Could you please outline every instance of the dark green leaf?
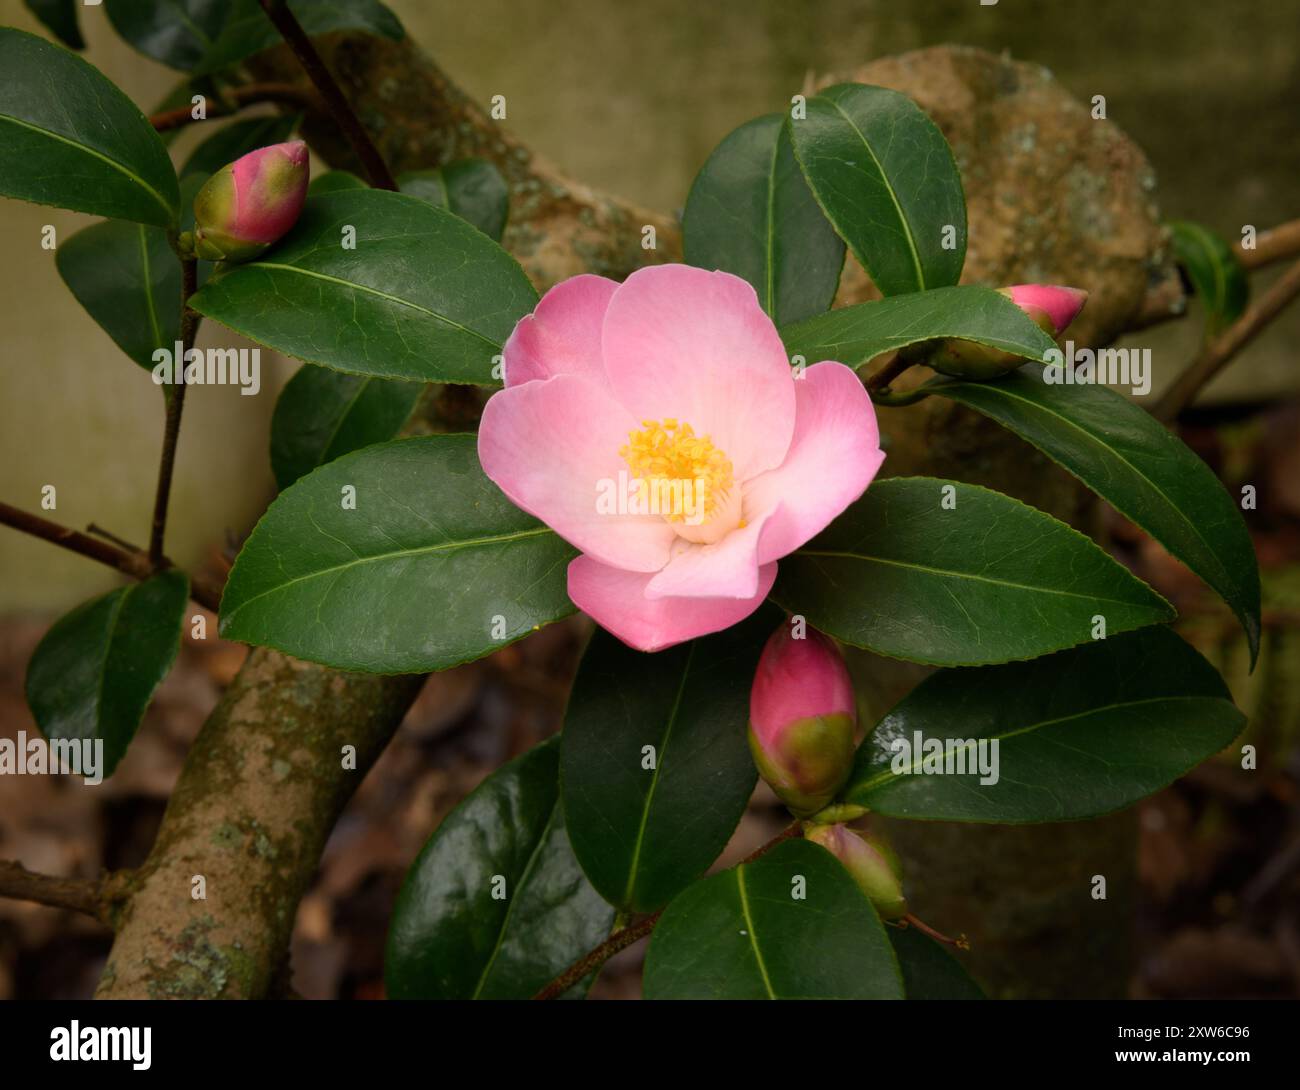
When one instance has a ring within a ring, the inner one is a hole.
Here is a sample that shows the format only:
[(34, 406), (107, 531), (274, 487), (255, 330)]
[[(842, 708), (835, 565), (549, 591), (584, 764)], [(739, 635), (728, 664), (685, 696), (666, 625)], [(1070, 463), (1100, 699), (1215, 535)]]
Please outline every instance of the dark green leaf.
[(0, 195), (116, 218), (164, 226), (174, 224), (178, 203), (178, 183), (164, 146), (138, 107), (97, 70), (70, 51), (12, 27), (0, 29), (0, 172)]
[(1034, 360), (1041, 360), (1056, 343), (1010, 300), (995, 290), (979, 286), (956, 286), (889, 298), (840, 308), (783, 328), (781, 333), (789, 355), (801, 354), (808, 363), (830, 359), (857, 367), (886, 352), (933, 339), (958, 338), (987, 345)]
[[(881, 87), (840, 83), (807, 99), (807, 118), (787, 120), (798, 162), (824, 212), (884, 296), (955, 285), (963, 268), (966, 245), (966, 210), (960, 175), (943, 133), (908, 96)], [(945, 234), (950, 235), (952, 248), (945, 248)]]
[[(933, 820), (1014, 823), (1081, 820), (1117, 810), (1152, 794), (1228, 745), (1245, 724), (1220, 676), (1195, 650), (1164, 626), (1113, 637), (1031, 662), (935, 673), (894, 707), (862, 744), (844, 798), (890, 816)], [(997, 783), (982, 784), (979, 771), (962, 773), (956, 755), (977, 767), (979, 739), (998, 740)], [(925, 740), (933, 738), (936, 746), (953, 752), (953, 774), (924, 774)], [(917, 731), (923, 740), (920, 753), (914, 745)], [(922, 774), (897, 772), (920, 767)]]
[(37, 724), (48, 739), (98, 739), (103, 741), (103, 776), (111, 775), (136, 732), (153, 693), (170, 668), (178, 652), (188, 593), (188, 578), (173, 569), (82, 604), (56, 622), (35, 649), (27, 670), (26, 696)]
[(1048, 455), (1159, 542), (1226, 599), (1246, 629), (1253, 658), (1258, 655), (1260, 596), (1259, 573), (1252, 542), (1239, 508), (1210, 469), (1197, 456), (1142, 409), (1105, 386), (1047, 384), (1042, 366), (1029, 365), (995, 382), (934, 382), (932, 390), (991, 417)]
[(333, 170), (311, 179), (308, 189), (308, 196), (315, 196), (342, 190), (363, 189), (368, 188), (367, 183), (356, 175), (344, 170)]
[(782, 114), (772, 114), (749, 121), (725, 137), (695, 177), (682, 218), (686, 262), (705, 269), (721, 269), (742, 277), (754, 287), (765, 310), (780, 325), (824, 312), (834, 299), (844, 258), (844, 245), (825, 218), (796, 164)]
[[(614, 915), (585, 878), (568, 843), (557, 785), (558, 745), (554, 738), (497, 770), (441, 822), (408, 873), (392, 914), (384, 968), (389, 998), (452, 999), (526, 999), (606, 937)], [(497, 877), (504, 879), (504, 899), (492, 895)]]
[(873, 907), (837, 860), (824, 849), (806, 840), (792, 840), (778, 846), (757, 860), (701, 880), (670, 903), (652, 935), (646, 959), (643, 988), (646, 999), (902, 999), (903, 982), (889, 941)]
[[(658, 909), (705, 871), (730, 839), (758, 777), (747, 744), (748, 697), (762, 645), (781, 619), (769, 606), (730, 630), (653, 654), (635, 652), (601, 630), (595, 633), (582, 661), (571, 694), (562, 735), (563, 794), (573, 849), (596, 888), (615, 906), (639, 912)], [(644, 767), (651, 758), (643, 747), (653, 747), (653, 768)]]
[[(504, 250), (460, 218), (417, 198), (375, 189), (341, 191), (309, 199), (295, 228), (260, 260), (237, 266), (214, 279), (192, 298), (194, 308), (258, 342), (298, 358), (354, 373), (415, 380), (493, 385), (494, 359), (519, 319), (536, 307), (537, 296), (522, 269)], [(355, 249), (343, 248), (345, 228), (355, 228)]]
[(406, 172), (396, 179), (401, 191), (453, 212), (496, 241), (500, 242), (508, 214), (509, 197), (505, 180), (494, 165), (484, 160), (468, 159), (452, 163), (442, 168)]
[(230, 11), (232, 0), (106, 0), (105, 9), (116, 32), (141, 53), (170, 67), (185, 71), (193, 69), (211, 48)]
[(312, 469), (352, 451), (395, 437), (417, 403), (424, 387), (418, 383), (350, 375), (305, 363), (287, 384), (278, 398), (271, 426), (271, 463), (281, 491)]
[(896, 658), (938, 665), (971, 665), (1031, 658), (1091, 640), (1095, 616), (1103, 616), (1107, 635), (1169, 620), (1175, 615), (1168, 603), (1082, 534), (1046, 514), (998, 492), (963, 483), (920, 477), (877, 480), (861, 499), (810, 543), (782, 561), (772, 597), (791, 612), (805, 615), (810, 624), (840, 640)]
[(25, 0), (25, 5), (30, 12), (65, 45), (74, 50), (84, 50), (85, 43), (78, 25), (77, 10), (82, 0)]
[[(225, 638), (274, 647), (297, 657), (345, 669), (383, 673), (423, 672), (443, 669), (486, 654), (574, 611), (566, 592), (565, 571), (576, 551), (543, 525), (516, 508), (480, 470), (474, 435), (435, 435), (377, 444), (335, 460), (292, 485), (274, 501), (239, 553), (222, 600), (222, 633)], [(355, 510), (343, 507), (348, 487), (355, 489)]]
[(300, 119), (300, 115), (276, 115), (236, 121), (226, 125), (205, 140), (190, 154), (180, 172), (182, 178), (192, 174), (199, 174), (206, 177), (251, 151), (287, 141)]
[(1249, 286), (1246, 272), (1228, 244), (1223, 238), (1198, 224), (1178, 221), (1168, 224), (1177, 260), (1185, 269), (1205, 309), (1207, 335), (1213, 336), (1236, 320), (1245, 309), (1249, 294)]
[[(395, 14), (376, 0), (291, 0), (289, 6), (308, 35), (317, 35), (337, 30), (359, 30), (396, 40), (403, 38), (403, 29)], [(257, 0), (233, 0), (232, 10), (217, 39), (195, 67), (196, 74), (206, 74), (231, 65), (255, 53), (280, 43), (281, 39), (274, 26), (266, 16)]]
[(64, 241), (56, 250), (56, 264), (61, 277), (88, 313), (135, 363), (150, 371), (154, 366), (153, 353), (160, 348), (172, 352), (179, 337), (181, 266), (162, 228), (111, 220), (85, 228)]
[(924, 935), (913, 927), (902, 928), (890, 926), (886, 930), (902, 973), (906, 998), (910, 1000), (980, 1000), (986, 997), (958, 960), (934, 940)]

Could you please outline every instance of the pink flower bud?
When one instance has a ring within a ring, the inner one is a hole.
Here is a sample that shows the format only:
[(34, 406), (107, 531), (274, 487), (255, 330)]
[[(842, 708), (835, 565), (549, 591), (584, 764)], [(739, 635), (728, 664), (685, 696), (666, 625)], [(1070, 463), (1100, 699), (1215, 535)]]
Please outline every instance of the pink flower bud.
[(760, 658), (751, 692), (749, 742), (758, 771), (795, 815), (811, 815), (829, 803), (847, 779), (853, 763), (856, 716), (854, 694), (846, 666), (834, 642), (810, 628), (803, 638), (793, 638), (789, 624), (783, 624), (769, 639)]
[(902, 888), (900, 864), (894, 852), (884, 840), (875, 834), (860, 834), (842, 825), (817, 825), (805, 830), (805, 838), (824, 847), (837, 857), (884, 919), (898, 919), (908, 912)]
[(197, 256), (210, 260), (243, 261), (255, 257), (286, 234), (299, 217), (305, 200), (309, 171), (307, 147), (301, 140), (256, 149), (224, 167), (207, 180), (195, 197), (194, 248)]
[[(998, 291), (1015, 302), (1048, 336), (1059, 337), (1073, 321), (1087, 301), (1088, 293), (1080, 289), (1049, 285), (1015, 285)], [(1023, 358), (983, 344), (957, 339), (948, 339), (941, 342), (938, 348), (925, 362), (935, 370), (947, 375), (978, 380), (991, 379), (1021, 366), (1026, 362)]]

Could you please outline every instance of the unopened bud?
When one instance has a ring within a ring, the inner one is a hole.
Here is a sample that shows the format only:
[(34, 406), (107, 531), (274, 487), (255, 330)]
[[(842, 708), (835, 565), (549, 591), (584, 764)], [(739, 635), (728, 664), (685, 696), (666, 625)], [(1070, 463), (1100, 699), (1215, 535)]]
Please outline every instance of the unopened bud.
[(193, 244), (196, 256), (213, 261), (248, 261), (285, 235), (299, 218), (305, 199), (309, 174), (308, 153), (305, 143), (298, 140), (257, 149), (222, 168), (201, 187), (194, 200), (195, 224)]
[[(1023, 310), (1030, 319), (1052, 338), (1059, 337), (1077, 316), (1087, 299), (1088, 293), (1080, 289), (1048, 285), (1018, 285), (998, 290)], [(936, 350), (925, 362), (935, 370), (951, 376), (979, 380), (993, 378), (1024, 365), (1025, 358), (976, 342), (951, 338), (941, 342)]]
[(815, 825), (805, 831), (805, 838), (824, 847), (838, 858), (884, 920), (898, 919), (908, 912), (902, 888), (901, 869), (897, 856), (885, 841), (875, 834), (860, 834), (843, 825)]
[(769, 639), (760, 658), (751, 692), (749, 745), (761, 776), (797, 816), (809, 816), (830, 802), (848, 778), (853, 762), (856, 718), (854, 694), (846, 666), (834, 642), (810, 628), (802, 639), (793, 638), (788, 625), (782, 625)]

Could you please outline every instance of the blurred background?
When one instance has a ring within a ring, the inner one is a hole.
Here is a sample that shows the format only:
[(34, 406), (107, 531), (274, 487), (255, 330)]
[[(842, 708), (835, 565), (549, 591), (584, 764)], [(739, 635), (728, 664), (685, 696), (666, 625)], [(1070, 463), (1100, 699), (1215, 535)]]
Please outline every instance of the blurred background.
[[(1300, 4), (1293, 0), (1004, 0), (987, 7), (974, 0), (656, 0), (650, 3), (388, 0), (410, 34), (477, 100), (506, 95), (509, 128), (571, 176), (654, 209), (679, 211), (693, 175), (722, 136), (749, 117), (784, 107), (810, 76), (849, 70), (880, 56), (947, 42), (976, 46), (1044, 66), (1081, 102), (1104, 93), (1109, 115), (1150, 157), (1162, 218), (1198, 220), (1235, 242), (1244, 223), (1263, 228), (1300, 216)], [(1185, 629), (1225, 670), (1265, 739), (1271, 771), (1248, 791), (1210, 766), (1142, 808), (1140, 956), (1132, 995), (1297, 995), (1300, 988), (1300, 923), (1295, 874), (1300, 864), (1294, 757), (1300, 673), (1300, 453), (1297, 449), (1300, 308), (1292, 308), (1213, 385), (1187, 437), (1227, 480), (1269, 480), (1276, 517), (1261, 548), (1271, 638), (1269, 663), (1247, 681), (1233, 627), (1187, 587), (1188, 576), (1115, 526), (1128, 559), (1168, 592), (1193, 603)], [(297, 923), (295, 988), (307, 997), (380, 995), (383, 930), (400, 877), (439, 818), (492, 768), (555, 729), (582, 631), (577, 621), (432, 681), (341, 823)], [(90, 218), (0, 198), (0, 498), (36, 511), (44, 484), (58, 488), (57, 521), (81, 528), (91, 520), (137, 542), (146, 537), (162, 423), (162, 397), (146, 373), (128, 361), (69, 296), (39, 238), (47, 223), (64, 239)], [(142, 861), (189, 742), (242, 658), (243, 649), (212, 640), (186, 647), (113, 782), (94, 792), (40, 776), (0, 779), (0, 855), (52, 873), (89, 873)], [(243, 398), (234, 387), (206, 387), (188, 401), (175, 485), (169, 552), (184, 566), (204, 567), (244, 533), (274, 494), (266, 438), (277, 391), (297, 364), (265, 357), (261, 395)], [(111, 571), (0, 527), (0, 733), (33, 729), (21, 692), (26, 660), (57, 613), (118, 583)], [(43, 908), (0, 902), (0, 996), (88, 995), (108, 947), (101, 928)], [(134, 52), (113, 33), (101, 7), (81, 11), (87, 57), (149, 113), (175, 84), (177, 74)], [(1191, 359), (1200, 338), (1197, 314), (1142, 335), (1159, 359)], [(760, 798), (727, 857), (735, 859), (775, 829), (776, 812)], [(636, 950), (609, 968), (597, 994), (634, 994)], [(18, 0), (0, 0), (0, 22), (44, 33)], [(190, 131), (173, 145), (181, 157), (198, 139)], [(1258, 293), (1277, 270), (1251, 278)], [(1157, 386), (1178, 368), (1156, 366)]]

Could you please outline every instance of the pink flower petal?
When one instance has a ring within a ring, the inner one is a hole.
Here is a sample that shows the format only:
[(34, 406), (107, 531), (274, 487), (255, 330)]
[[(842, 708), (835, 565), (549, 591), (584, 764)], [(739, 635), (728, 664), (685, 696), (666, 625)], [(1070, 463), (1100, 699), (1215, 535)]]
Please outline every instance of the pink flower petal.
[(482, 415), (477, 452), (484, 471), (515, 504), (544, 522), (572, 544), (599, 559), (634, 571), (653, 572), (665, 566), (675, 534), (661, 516), (604, 514), (597, 506), (603, 481), (617, 481), (628, 468), (618, 452), (635, 423), (602, 386), (582, 376), (569, 374), (503, 389), (490, 398)]
[(781, 464), (794, 428), (795, 398), (789, 363), (781, 340), (749, 283), (730, 274), (677, 265), (657, 265), (634, 271), (615, 292), (605, 316), (602, 352), (613, 392), (637, 420), (674, 418), (691, 424), (697, 436), (707, 436), (731, 460), (738, 483)]
[(647, 574), (625, 571), (600, 563), (588, 556), (581, 556), (572, 561), (568, 569), (568, 594), (575, 604), (602, 627), (633, 648), (644, 651), (656, 651), (693, 638), (722, 630), (742, 620), (758, 608), (769, 592), (776, 576), (777, 564), (768, 564), (760, 570), (755, 594), (748, 599), (728, 598), (646, 598), (644, 593), (651, 577)]
[(1088, 292), (1081, 289), (1051, 285), (1028, 284), (1011, 286), (1007, 290), (1013, 302), (1023, 309), (1036, 309), (1047, 313), (1053, 325), (1055, 335), (1059, 335), (1071, 324), (1088, 298)]
[(604, 369), (601, 354), (601, 332), (607, 307), (618, 285), (615, 281), (597, 275), (581, 274), (555, 285), (542, 298), (532, 314), (520, 320), (504, 346), (505, 384), (512, 387), (533, 380), (543, 380), (565, 372), (604, 377)]
[(883, 462), (875, 413), (869, 394), (851, 369), (837, 362), (822, 362), (807, 368), (795, 384), (797, 403), (795, 431), (787, 457), (781, 466), (749, 482), (744, 493), (745, 516), (753, 521), (765, 511), (776, 510), (764, 528), (756, 561), (762, 565), (788, 554), (814, 536), (863, 493)]
[(679, 541), (674, 547), (672, 560), (648, 582), (646, 593), (648, 598), (679, 597), (706, 598), (718, 597), (748, 599), (755, 595), (759, 582), (759, 545), (765, 524), (772, 513), (766, 513), (743, 528), (733, 530), (715, 544), (707, 545)]

